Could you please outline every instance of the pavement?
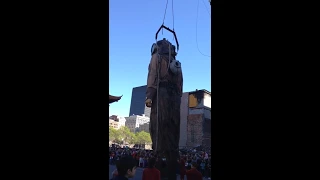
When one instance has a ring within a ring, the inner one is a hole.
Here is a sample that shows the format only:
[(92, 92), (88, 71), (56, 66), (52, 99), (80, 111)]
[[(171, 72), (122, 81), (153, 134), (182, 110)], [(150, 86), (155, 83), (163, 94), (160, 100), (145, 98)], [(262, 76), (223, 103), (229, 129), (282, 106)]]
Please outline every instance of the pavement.
[[(130, 178), (130, 180), (142, 180), (142, 175), (144, 168), (142, 168), (138, 167), (136, 171), (135, 177), (134, 178)], [(116, 168), (116, 166), (114, 165), (109, 165), (109, 180), (112, 178), (112, 173)], [(177, 180), (180, 180), (180, 176), (178, 174), (177, 176)], [(204, 180), (208, 180), (210, 179), (204, 178), (202, 179)], [(183, 179), (187, 180), (186, 177)]]

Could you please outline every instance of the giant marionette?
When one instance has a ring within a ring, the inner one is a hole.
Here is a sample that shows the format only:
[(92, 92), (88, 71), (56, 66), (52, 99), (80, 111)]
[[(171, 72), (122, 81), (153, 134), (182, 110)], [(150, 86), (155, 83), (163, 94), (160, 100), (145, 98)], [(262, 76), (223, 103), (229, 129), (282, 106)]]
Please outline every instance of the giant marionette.
[[(176, 60), (177, 52), (179, 50), (179, 46), (175, 32), (163, 25), (162, 25), (156, 34), (156, 43), (153, 44), (151, 48), (151, 60), (149, 65), (147, 81), (146, 104), (147, 107), (151, 107), (150, 124), (150, 132), (152, 140), (152, 147), (154, 152), (158, 155), (166, 158), (168, 170), (168, 178), (174, 180), (176, 179), (176, 165), (179, 149), (180, 127), (180, 107), (183, 84), (183, 79), (180, 61)], [(162, 28), (167, 30), (173, 33), (176, 41), (177, 51), (175, 46), (165, 39), (157, 41), (157, 35)]]

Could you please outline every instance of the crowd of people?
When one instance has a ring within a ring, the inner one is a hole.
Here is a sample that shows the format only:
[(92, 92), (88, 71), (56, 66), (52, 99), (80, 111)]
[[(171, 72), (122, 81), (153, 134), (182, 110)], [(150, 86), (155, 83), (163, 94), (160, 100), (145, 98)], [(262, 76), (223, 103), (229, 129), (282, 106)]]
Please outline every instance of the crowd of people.
[(207, 178), (210, 179), (211, 177), (211, 155), (210, 151), (199, 150), (193, 149), (194, 150), (190, 150), (183, 153), (180, 150), (180, 158), (179, 162), (180, 166), (180, 176), (182, 180), (183, 178), (183, 176), (186, 175), (186, 171), (191, 170), (193, 169), (191, 168), (196, 168), (200, 173), (201, 171), (202, 176)]
[[(197, 174), (198, 171), (202, 177), (211, 178), (211, 150), (203, 148), (194, 148), (190, 149), (184, 148), (179, 151), (180, 156), (177, 160), (177, 172), (180, 176), (181, 180), (183, 180), (186, 175), (189, 180), (188, 176), (192, 176), (192, 174)], [(155, 156), (152, 150), (137, 149), (129, 148), (123, 148), (109, 147), (110, 159), (110, 164), (115, 165), (120, 163), (121, 159), (130, 157), (135, 167), (145, 168), (145, 170), (149, 172), (153, 172), (155, 170), (147, 170), (155, 166), (156, 169), (162, 169), (166, 167), (166, 161), (165, 157), (159, 157)], [(156, 166), (156, 162), (158, 162), (161, 161), (160, 166), (163, 167)], [(117, 171), (113, 173), (115, 178), (117, 175)], [(145, 178), (148, 175), (144, 175)]]

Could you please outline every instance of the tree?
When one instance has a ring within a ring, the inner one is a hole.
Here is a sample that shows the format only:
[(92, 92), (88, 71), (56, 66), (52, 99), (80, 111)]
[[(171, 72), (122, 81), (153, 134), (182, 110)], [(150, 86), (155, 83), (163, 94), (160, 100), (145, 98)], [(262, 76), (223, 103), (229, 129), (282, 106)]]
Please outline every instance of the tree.
[(113, 142), (118, 138), (118, 131), (115, 129), (109, 126), (109, 140)]
[(151, 144), (152, 142), (150, 135), (150, 134), (144, 131), (140, 131), (142, 132), (138, 132), (136, 135), (136, 143), (139, 144), (145, 144), (143, 145), (147, 144)]
[(135, 134), (133, 133), (132, 132), (132, 137), (131, 138), (128, 142), (131, 144), (136, 144), (137, 138)]
[(119, 140), (123, 141), (121, 142), (125, 144), (126, 143), (131, 143), (134, 139), (134, 133), (132, 133), (128, 127), (122, 126), (124, 127), (122, 127), (118, 130), (119, 136)]

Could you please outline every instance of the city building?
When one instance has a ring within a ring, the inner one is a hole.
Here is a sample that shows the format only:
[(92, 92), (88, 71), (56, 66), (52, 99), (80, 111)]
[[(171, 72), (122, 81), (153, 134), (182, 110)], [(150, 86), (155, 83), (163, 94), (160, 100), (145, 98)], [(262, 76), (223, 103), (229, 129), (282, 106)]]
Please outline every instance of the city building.
[[(140, 131), (140, 126), (142, 125), (150, 122), (150, 118), (146, 116), (143, 114), (144, 115), (139, 116), (141, 115), (133, 115), (126, 118), (125, 125), (127, 127), (131, 130), (130, 131), (135, 133)], [(146, 129), (143, 125), (142, 128)]]
[(150, 128), (149, 130), (150, 125), (149, 122), (145, 123), (140, 125), (138, 130), (140, 131), (138, 132), (144, 131), (148, 133), (150, 133)]
[(111, 127), (115, 129), (119, 129), (119, 123), (116, 121), (112, 119), (109, 119), (109, 127)]
[[(179, 147), (195, 147), (200, 145), (205, 146), (211, 146), (211, 93), (206, 90), (195, 90), (197, 91), (187, 92), (183, 93), (181, 100), (180, 123), (180, 134)], [(125, 117), (125, 125), (129, 128), (131, 132), (135, 132), (144, 131), (149, 132), (149, 120), (151, 108), (145, 107), (146, 86), (141, 86), (133, 88), (132, 93), (131, 103), (129, 117)], [(147, 118), (144, 123), (141, 119), (145, 119)]]
[(126, 125), (125, 124), (126, 121), (125, 117), (122, 117), (117, 115), (113, 115), (108, 118), (111, 119), (117, 122), (118, 122), (118, 125), (120, 129), (121, 127)]
[(211, 93), (206, 90), (195, 90), (197, 91), (183, 93), (181, 101), (180, 122), (180, 136), (179, 147), (195, 147), (200, 145), (208, 147), (211, 146)]
[(118, 121), (118, 116), (117, 115), (113, 115), (108, 118), (113, 120)]
[(132, 93), (131, 102), (129, 116), (136, 115), (140, 115), (145, 114), (145, 116), (150, 117), (151, 108), (147, 107), (146, 107), (145, 103), (146, 97), (146, 91), (147, 87), (146, 85), (144, 86), (135, 87), (132, 89)]
[(186, 93), (183, 93), (181, 98), (180, 113), (180, 132), (179, 147), (186, 147), (187, 143), (187, 122), (189, 106), (188, 105), (189, 92), (184, 92)]
[(118, 119), (119, 127), (120, 129), (121, 127), (125, 126), (126, 119), (124, 117), (120, 117), (119, 115)]

